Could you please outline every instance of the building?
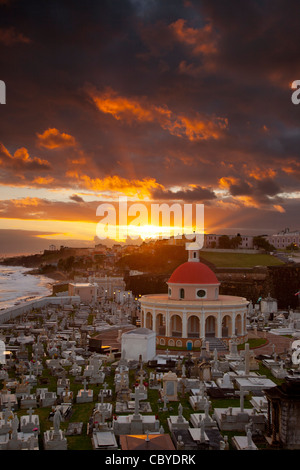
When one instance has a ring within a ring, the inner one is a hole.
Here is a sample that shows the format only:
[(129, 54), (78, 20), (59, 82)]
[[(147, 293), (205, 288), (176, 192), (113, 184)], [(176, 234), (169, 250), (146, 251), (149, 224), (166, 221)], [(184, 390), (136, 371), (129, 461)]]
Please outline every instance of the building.
[(300, 231), (292, 231), (290, 232), (289, 228), (285, 228), (283, 231), (276, 233), (278, 234), (269, 235), (265, 235), (264, 238), (277, 249), (284, 249), (288, 246), (292, 244), (296, 245), (298, 248), (300, 245)]
[(96, 301), (97, 299), (98, 292), (97, 287), (97, 285), (92, 283), (69, 283), (68, 288), (68, 295), (71, 296), (79, 296), (81, 301), (81, 302), (88, 303), (92, 303)]
[(122, 276), (108, 276), (100, 277), (94, 276), (91, 280), (92, 282), (97, 284), (98, 288), (98, 297), (109, 299), (115, 299), (117, 292), (124, 291), (126, 288), (126, 284)]
[[(219, 246), (219, 239), (224, 235), (216, 234), (205, 234), (204, 237), (204, 248), (218, 248)], [(240, 235), (240, 242), (238, 248), (239, 249), (254, 249), (253, 240), (254, 237), (250, 235)], [(228, 239), (232, 239), (236, 237), (236, 235), (228, 235)]]
[(199, 246), (195, 243), (186, 244), (189, 253), (188, 260), (175, 269), (168, 281), (168, 292), (164, 294), (143, 295), (140, 300), (141, 310), (141, 326), (155, 331), (157, 344), (170, 346), (186, 347), (190, 349), (194, 347), (201, 347), (202, 341), (217, 338), (227, 343), (231, 338), (236, 336), (239, 343), (245, 342), (247, 338), (246, 320), (248, 301), (242, 297), (219, 295), (219, 289), (220, 283), (215, 274), (209, 267), (200, 261)]
[[(126, 287), (126, 284), (122, 276), (106, 276), (100, 277), (94, 276), (90, 276), (86, 282), (86, 278), (75, 278), (75, 283), (69, 285), (77, 286), (77, 292), (80, 289), (85, 297), (88, 297), (88, 286), (96, 286), (97, 290), (96, 299), (111, 299), (116, 300), (117, 294), (124, 291)], [(71, 288), (71, 292), (76, 291), (75, 287)], [(86, 293), (84, 293), (84, 286), (86, 286)], [(70, 294), (70, 287), (69, 289), (69, 296)], [(91, 301), (94, 299), (90, 297)], [(79, 293), (75, 295), (80, 295)]]

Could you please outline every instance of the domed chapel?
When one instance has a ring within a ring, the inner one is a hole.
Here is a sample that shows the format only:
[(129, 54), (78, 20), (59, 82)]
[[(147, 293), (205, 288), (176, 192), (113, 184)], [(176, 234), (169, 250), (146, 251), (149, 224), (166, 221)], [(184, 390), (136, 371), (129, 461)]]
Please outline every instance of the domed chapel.
[(213, 338), (218, 338), (227, 344), (233, 336), (239, 344), (247, 340), (246, 320), (248, 301), (242, 297), (219, 294), (220, 283), (215, 274), (208, 266), (200, 261), (200, 250), (197, 242), (186, 244), (188, 255), (188, 260), (176, 268), (167, 282), (168, 290), (167, 294), (157, 294), (143, 295), (140, 300), (141, 308), (141, 326), (156, 332), (156, 343), (160, 345), (183, 347), (190, 349), (194, 347), (201, 347), (204, 341), (209, 341)]

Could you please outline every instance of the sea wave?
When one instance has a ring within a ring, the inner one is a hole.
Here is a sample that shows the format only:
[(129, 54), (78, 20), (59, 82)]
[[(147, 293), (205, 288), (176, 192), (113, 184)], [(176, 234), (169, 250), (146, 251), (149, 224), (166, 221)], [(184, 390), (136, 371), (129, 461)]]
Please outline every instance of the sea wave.
[(19, 266), (4, 266), (0, 265), (0, 309), (4, 309), (23, 302), (40, 298), (48, 295), (52, 293), (52, 287), (54, 280), (42, 275), (29, 275), (28, 272), (32, 269)]

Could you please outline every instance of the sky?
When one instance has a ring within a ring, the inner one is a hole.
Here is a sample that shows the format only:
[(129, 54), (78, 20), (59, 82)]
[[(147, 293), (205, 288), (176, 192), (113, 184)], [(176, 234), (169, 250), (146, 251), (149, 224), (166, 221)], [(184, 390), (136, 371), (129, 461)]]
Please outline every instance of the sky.
[[(6, 103), (0, 105), (0, 254), (37, 252), (53, 244), (93, 246), (101, 218), (97, 209), (105, 203), (116, 207), (120, 197), (147, 207), (152, 204), (204, 205), (204, 229), (206, 233), (273, 234), (287, 227), (299, 230), (300, 166), (300, 106), (292, 102), (292, 83), (300, 78), (300, 4), (298, 0), (229, 0), (183, 0), (167, 1), (151, 0), (63, 1), (39, 2), (27, 0), (0, 0), (0, 79), (5, 83)], [(141, 237), (153, 235), (149, 210), (146, 226), (140, 228)]]

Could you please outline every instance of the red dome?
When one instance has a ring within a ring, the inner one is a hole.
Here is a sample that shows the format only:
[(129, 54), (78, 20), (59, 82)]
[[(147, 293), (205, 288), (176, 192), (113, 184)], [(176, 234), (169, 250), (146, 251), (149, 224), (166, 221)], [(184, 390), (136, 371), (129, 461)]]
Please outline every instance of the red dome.
[(175, 269), (168, 281), (168, 283), (183, 284), (201, 284), (205, 285), (210, 284), (220, 284), (214, 272), (206, 265), (200, 262), (185, 262)]

